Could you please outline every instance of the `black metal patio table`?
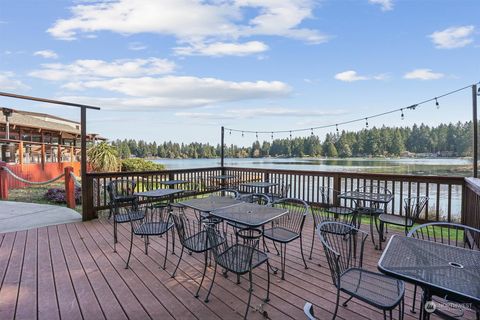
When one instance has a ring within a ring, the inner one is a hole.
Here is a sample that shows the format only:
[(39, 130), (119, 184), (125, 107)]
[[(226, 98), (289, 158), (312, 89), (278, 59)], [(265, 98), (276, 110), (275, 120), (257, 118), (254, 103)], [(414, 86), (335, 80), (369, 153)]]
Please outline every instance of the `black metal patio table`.
[[(179, 202), (179, 204), (192, 209), (199, 212), (198, 218), (201, 219), (209, 218), (212, 211), (218, 209), (225, 208), (237, 205), (243, 203), (242, 201), (232, 198), (228, 197), (216, 196), (208, 196), (210, 197), (192, 199)], [(218, 220), (215, 222), (219, 222), (222, 220)]]
[[(269, 192), (269, 188), (280, 185), (278, 184), (280, 183), (256, 181), (258, 182), (254, 182), (242, 183), (241, 186), (257, 189), (255, 190), (257, 191), (255, 192), (268, 194)], [(265, 191), (264, 192), (260, 192), (261, 189)]]
[[(388, 193), (369, 192), (357, 191), (348, 191), (338, 195), (338, 199), (339, 198), (347, 200), (352, 200), (356, 202), (368, 202), (375, 205), (377, 207), (382, 204), (385, 206), (391, 201), (393, 200), (394, 196)], [(382, 241), (380, 231), (377, 224), (377, 215), (371, 212), (370, 217), (370, 232), (372, 241), (376, 249), (382, 250)], [(376, 229), (379, 236), (379, 243), (378, 247), (375, 241), (374, 231), (373, 229), (374, 223)], [(361, 216), (357, 218), (361, 220)]]
[[(423, 290), (422, 306), (426, 301), (430, 301), (433, 294), (440, 296), (447, 296), (456, 300), (480, 304), (480, 252), (421, 239), (393, 235), (390, 240), (378, 263), (378, 269), (386, 274), (420, 286)], [(428, 319), (429, 314), (421, 307), (421, 318)]]
[(221, 184), (222, 188), (229, 187), (229, 185), (228, 181), (231, 179), (235, 178), (235, 176), (233, 175), (220, 175), (211, 177), (213, 179), (222, 181), (221, 182)]
[(215, 217), (242, 225), (244, 225), (249, 228), (258, 228), (275, 219), (288, 213), (288, 209), (269, 207), (271, 206), (264, 206), (253, 203), (241, 203), (234, 206), (213, 210), (210, 214)]
[(178, 189), (155, 189), (157, 190), (153, 190), (142, 192), (134, 193), (135, 196), (149, 198), (157, 198), (170, 197), (177, 194), (184, 192), (184, 190)]
[(189, 183), (191, 181), (185, 180), (162, 180), (164, 181), (160, 181), (157, 183), (168, 186), (172, 189), (175, 185), (180, 185)]

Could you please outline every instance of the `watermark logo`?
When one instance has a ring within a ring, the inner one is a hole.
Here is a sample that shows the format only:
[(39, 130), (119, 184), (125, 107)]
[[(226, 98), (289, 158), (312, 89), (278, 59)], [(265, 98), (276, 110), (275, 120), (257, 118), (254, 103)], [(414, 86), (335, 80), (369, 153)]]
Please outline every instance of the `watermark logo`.
[(425, 307), (425, 311), (429, 313), (433, 313), (436, 309), (437, 307), (435, 302), (431, 301), (426, 301), (425, 304), (424, 309)]

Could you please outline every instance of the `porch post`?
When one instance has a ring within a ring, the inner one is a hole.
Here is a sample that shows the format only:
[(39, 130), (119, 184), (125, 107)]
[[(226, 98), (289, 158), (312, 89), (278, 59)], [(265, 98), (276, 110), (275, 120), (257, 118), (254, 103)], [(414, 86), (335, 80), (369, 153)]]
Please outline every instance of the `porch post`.
[(82, 220), (84, 221), (92, 219), (92, 212), (88, 212), (88, 207), (86, 203), (89, 199), (87, 189), (87, 177), (86, 179), (87, 167), (86, 132), (86, 108), (81, 106), (81, 124), (80, 122), (81, 130), (81, 168), (82, 200)]
[(224, 164), (224, 126), (222, 126), (221, 129), (221, 166), (223, 172)]
[(472, 121), (473, 129), (473, 177), (477, 178), (478, 172), (478, 130), (477, 109), (477, 85), (475, 84), (476, 85), (472, 85), (472, 99), (473, 119), (473, 123)]

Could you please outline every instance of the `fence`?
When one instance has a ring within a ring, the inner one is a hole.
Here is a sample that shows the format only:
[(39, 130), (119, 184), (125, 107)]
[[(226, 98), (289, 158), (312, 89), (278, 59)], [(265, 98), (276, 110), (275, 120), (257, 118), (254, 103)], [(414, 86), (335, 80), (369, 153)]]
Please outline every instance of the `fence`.
[(402, 202), (404, 198), (414, 196), (425, 195), (430, 198), (428, 206), (421, 215), (421, 220), (458, 222), (462, 221), (464, 186), (464, 177), (422, 176), (333, 172), (285, 170), (227, 167), (209, 168), (144, 172), (92, 173), (87, 174), (87, 189), (88, 199), (84, 202), (88, 207), (89, 218), (95, 217), (97, 211), (108, 209), (108, 197), (106, 187), (111, 180), (120, 178), (127, 179), (132, 179), (138, 183), (137, 192), (160, 187), (159, 182), (163, 180), (174, 180), (181, 179), (190, 181), (183, 189), (204, 193), (221, 187), (220, 182), (212, 177), (222, 174), (235, 176), (228, 184), (238, 186), (247, 181), (267, 181), (279, 184), (269, 189), (269, 193), (280, 193), (281, 186), (291, 185), (287, 196), (302, 199), (314, 205), (322, 205), (321, 187), (331, 188), (331, 195), (334, 203), (340, 203), (344, 205), (354, 205), (351, 203), (337, 198), (338, 192), (343, 192), (367, 185), (378, 185), (386, 187), (391, 190), (394, 195), (394, 200), (388, 205), (387, 212), (402, 215), (404, 210)]

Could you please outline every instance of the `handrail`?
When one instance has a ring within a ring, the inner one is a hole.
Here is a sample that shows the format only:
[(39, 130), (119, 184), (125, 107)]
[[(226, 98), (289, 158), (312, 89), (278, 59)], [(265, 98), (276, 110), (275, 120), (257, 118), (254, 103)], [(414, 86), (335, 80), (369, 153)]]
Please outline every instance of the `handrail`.
[[(90, 200), (92, 204), (90, 208), (94, 217), (95, 211), (107, 208), (107, 200), (108, 196), (104, 189), (104, 185), (117, 178), (126, 178), (135, 180), (142, 188), (147, 185), (155, 187), (162, 180), (179, 179), (192, 181), (192, 185), (201, 180), (202, 193), (220, 187), (212, 177), (221, 174), (232, 175), (236, 177), (228, 181), (231, 185), (235, 185), (244, 191), (250, 191), (241, 183), (260, 180), (274, 182), (278, 185), (269, 188), (268, 193), (275, 193), (284, 185), (291, 185), (287, 196), (302, 199), (314, 206), (324, 206), (320, 191), (321, 187), (331, 188), (343, 192), (369, 184), (377, 184), (391, 188), (394, 198), (387, 208), (387, 213), (404, 215), (403, 198), (421, 195), (429, 196), (431, 200), (421, 216), (421, 221), (459, 221), (463, 216), (464, 208), (463, 204), (465, 181), (463, 177), (427, 176), (419, 176), (400, 174), (389, 174), (319, 171), (272, 169), (232, 167), (208, 167), (206, 168), (180, 169), (140, 172), (126, 172), (86, 173)], [(346, 200), (339, 199), (334, 193), (330, 198), (331, 204), (354, 205)], [(193, 186), (185, 185), (186, 189), (191, 189)]]

